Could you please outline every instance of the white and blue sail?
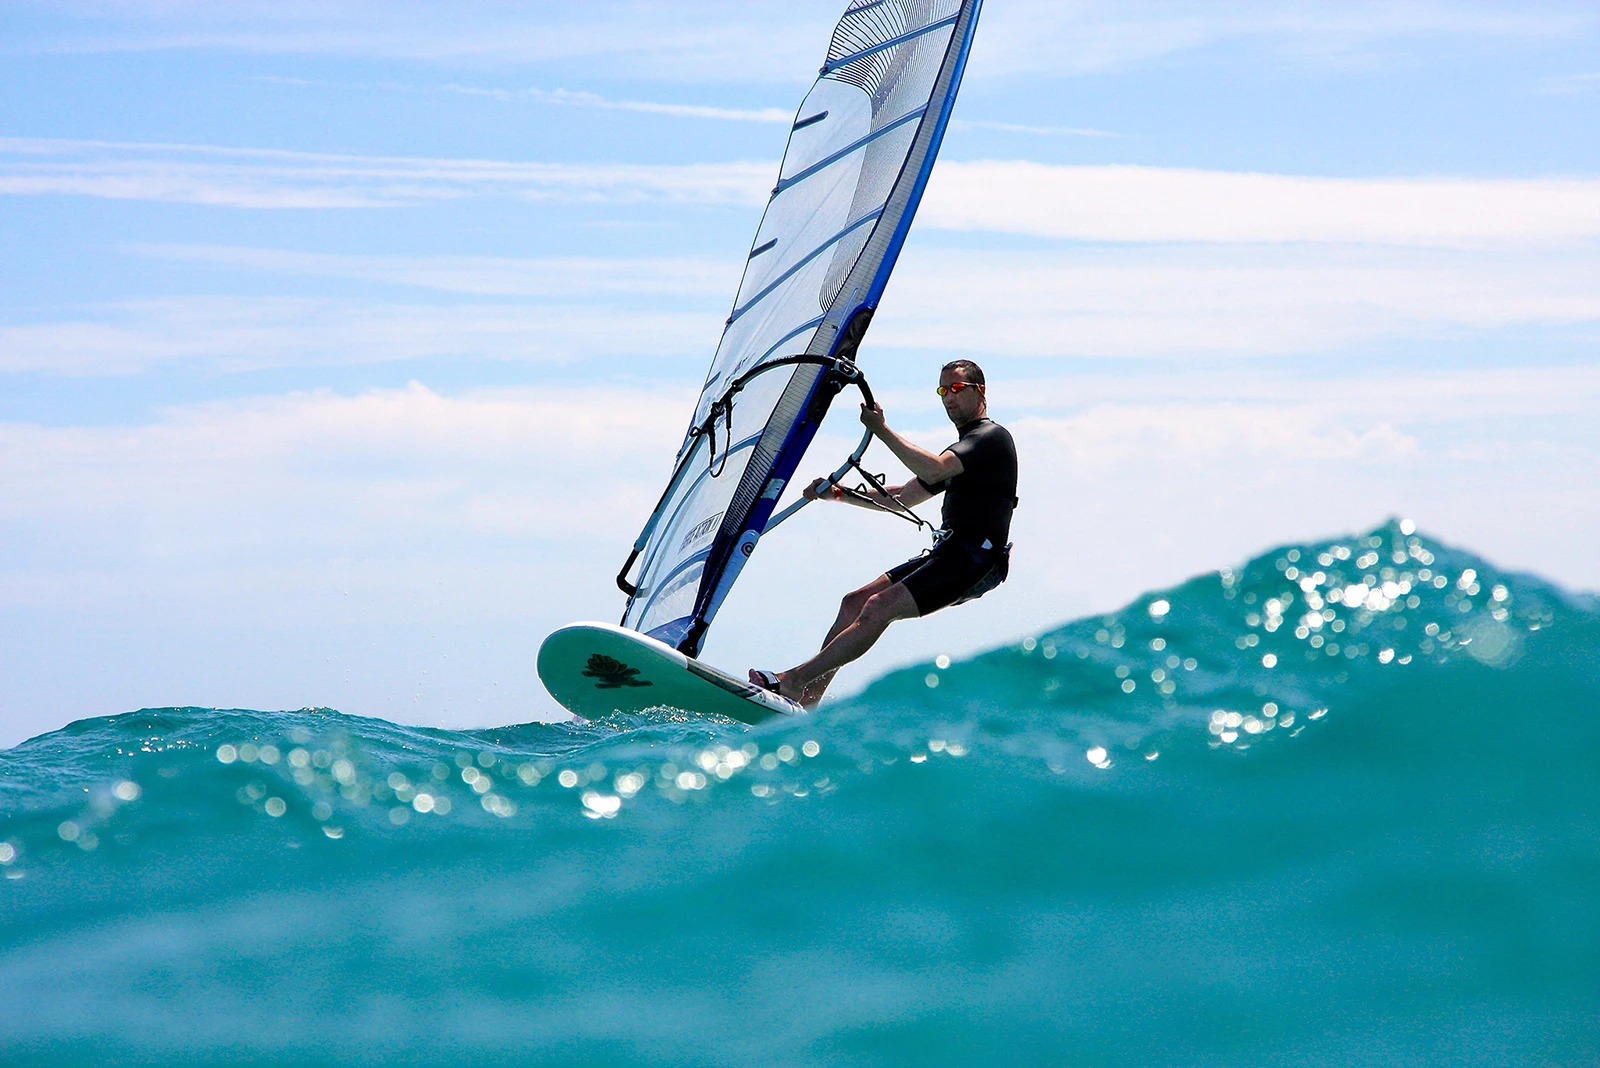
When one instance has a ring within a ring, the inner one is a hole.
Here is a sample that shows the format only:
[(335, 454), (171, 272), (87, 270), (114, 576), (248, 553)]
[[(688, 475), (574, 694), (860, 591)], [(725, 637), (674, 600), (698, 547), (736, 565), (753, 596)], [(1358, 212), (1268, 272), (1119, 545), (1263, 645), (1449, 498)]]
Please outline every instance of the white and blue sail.
[(853, 355), (887, 282), (929, 177), (961, 80), (982, 0), (855, 0), (838, 23), (818, 79), (797, 112), (779, 176), (751, 249), (742, 281), (668, 486), (617, 581), (630, 598), (621, 624), (696, 656), (717, 611), (760, 537), (773, 523), (773, 510), (838, 390), (856, 378)]

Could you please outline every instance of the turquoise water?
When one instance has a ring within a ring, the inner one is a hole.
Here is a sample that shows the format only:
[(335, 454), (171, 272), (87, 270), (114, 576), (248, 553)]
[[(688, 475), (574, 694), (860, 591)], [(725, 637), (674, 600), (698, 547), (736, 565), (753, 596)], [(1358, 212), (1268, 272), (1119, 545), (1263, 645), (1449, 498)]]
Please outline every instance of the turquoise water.
[(1062, 1065), (1581, 1065), (1600, 1056), (1600, 603), (1388, 525), (1361, 537), (1290, 547), (961, 663), (902, 670), (809, 719), (754, 729), (672, 713), (616, 721), (458, 731), (413, 728), (321, 710), (275, 712), (166, 708), (82, 721), (0, 753), (0, 1056), (5, 1063), (432, 1063), (579, 1065), (1053, 1064)]

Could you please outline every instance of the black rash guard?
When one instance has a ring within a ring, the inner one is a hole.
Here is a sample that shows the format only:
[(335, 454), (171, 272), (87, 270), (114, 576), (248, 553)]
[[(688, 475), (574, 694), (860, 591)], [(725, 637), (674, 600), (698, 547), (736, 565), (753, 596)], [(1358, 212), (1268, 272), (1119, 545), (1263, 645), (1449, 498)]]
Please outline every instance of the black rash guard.
[(990, 548), (999, 549), (1007, 544), (1010, 522), (1016, 504), (1017, 458), (1012, 437), (1004, 427), (986, 418), (979, 418), (958, 428), (959, 440), (948, 448), (962, 461), (963, 469), (960, 474), (935, 484), (917, 480), (931, 494), (945, 493), (942, 511), (942, 523), (951, 540), (979, 548), (987, 541)]

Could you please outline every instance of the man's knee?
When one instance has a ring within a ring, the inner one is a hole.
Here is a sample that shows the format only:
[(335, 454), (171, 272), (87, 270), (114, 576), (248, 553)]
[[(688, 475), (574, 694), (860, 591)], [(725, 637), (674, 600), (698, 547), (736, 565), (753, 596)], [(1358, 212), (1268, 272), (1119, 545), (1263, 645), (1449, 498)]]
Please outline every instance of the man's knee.
[(844, 596), (841, 606), (842, 612), (852, 617), (858, 617), (872, 598), (883, 592), (891, 585), (886, 576), (882, 576), (871, 583)]
[(905, 618), (915, 613), (914, 604), (903, 587), (897, 585), (873, 594), (868, 597), (860, 610), (859, 617), (864, 622), (886, 624), (900, 618)]

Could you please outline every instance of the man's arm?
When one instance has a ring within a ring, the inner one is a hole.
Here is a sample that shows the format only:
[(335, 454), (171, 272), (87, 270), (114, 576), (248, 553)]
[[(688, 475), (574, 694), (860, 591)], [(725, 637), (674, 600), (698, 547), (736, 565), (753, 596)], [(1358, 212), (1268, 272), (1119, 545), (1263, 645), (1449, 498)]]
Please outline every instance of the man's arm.
[(907, 508), (911, 508), (932, 498), (933, 494), (919, 482), (915, 480), (900, 486), (886, 486), (887, 496), (873, 489), (855, 490), (844, 490), (841, 486), (819, 496), (819, 492), (827, 479), (817, 478), (802, 494), (812, 500), (824, 499), (841, 501), (861, 507), (877, 509), (887, 507), (892, 508), (895, 502)]
[(926, 484), (937, 484), (962, 473), (965, 467), (959, 457), (949, 450), (935, 454), (906, 439), (887, 426), (881, 406), (869, 408), (863, 402), (861, 421), (877, 438), (883, 442), (903, 465)]
[(848, 491), (839, 499), (860, 507), (873, 508), (893, 507), (894, 501), (906, 508), (911, 508), (930, 499), (933, 495), (919, 481), (913, 481), (899, 486), (885, 486), (888, 492), (887, 496), (869, 488), (864, 491)]

